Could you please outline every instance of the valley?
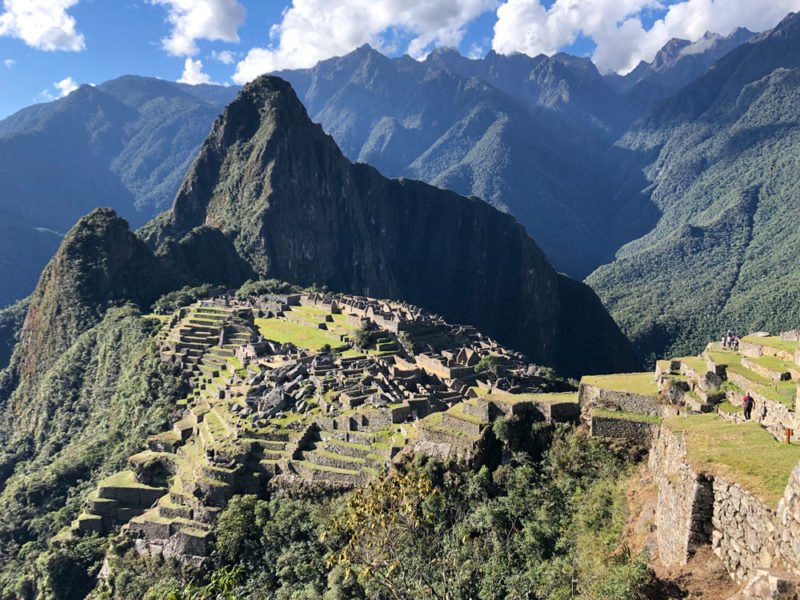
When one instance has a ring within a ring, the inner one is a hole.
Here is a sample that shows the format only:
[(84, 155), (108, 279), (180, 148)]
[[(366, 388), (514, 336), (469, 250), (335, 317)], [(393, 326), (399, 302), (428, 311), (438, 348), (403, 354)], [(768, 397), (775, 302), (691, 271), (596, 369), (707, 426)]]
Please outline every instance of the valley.
[[(31, 3), (33, 13), (8, 0), (0, 10), (0, 47), (31, 49), (0, 61), (0, 78), (15, 82), (0, 104), (18, 111), (0, 121), (0, 582), (0, 600), (409, 600), (413, 599), (786, 600), (800, 597), (800, 434), (799, 186), (800, 14), (797, 0), (728, 9), (678, 0), (616, 14), (613, 4), (505, 0), (494, 7), (403, 7), (404, 20), (382, 23), (396, 7), (366, 3), (358, 28), (345, 3), (319, 8), (294, 1), (272, 16), (268, 46), (256, 47), (244, 21), (279, 9), (242, 0), (134, 3), (124, 9), (130, 28), (110, 47), (82, 15), (122, 14), (117, 3)], [(121, 60), (117, 50), (161, 26), (165, 36)], [(41, 40), (19, 24), (33, 15), (53, 25)], [(20, 92), (49, 84), (21, 111)], [(153, 76), (118, 75), (137, 63)], [(181, 61), (179, 81), (161, 76)]]

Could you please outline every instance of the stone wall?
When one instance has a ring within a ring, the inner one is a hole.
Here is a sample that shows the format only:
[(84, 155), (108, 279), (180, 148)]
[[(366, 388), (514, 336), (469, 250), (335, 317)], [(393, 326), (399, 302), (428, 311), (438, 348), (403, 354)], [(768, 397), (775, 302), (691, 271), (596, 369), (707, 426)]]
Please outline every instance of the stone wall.
[(795, 468), (777, 509), (773, 510), (744, 488), (721, 477), (695, 472), (688, 463), (684, 438), (662, 426), (657, 433), (652, 446), (648, 465), (658, 485), (658, 502), (656, 510), (656, 536), (661, 564), (668, 566), (684, 565), (700, 545), (709, 543), (731, 576), (738, 582), (745, 582), (761, 576), (765, 571), (778, 569), (789, 579), (800, 578), (800, 464)]
[(759, 568), (766, 568), (772, 564), (776, 542), (775, 535), (774, 513), (755, 497), (740, 486), (718, 477), (713, 481), (713, 518), (712, 549), (722, 561), (726, 569), (737, 581), (742, 582), (756, 575)]
[(579, 390), (579, 402), (582, 412), (588, 420), (588, 414), (592, 408), (598, 408), (613, 409), (650, 416), (666, 416), (674, 413), (669, 406), (660, 404), (658, 397), (634, 393), (609, 390), (581, 383)]
[(685, 565), (700, 545), (708, 543), (711, 537), (711, 515), (713, 500), (711, 481), (705, 475), (696, 473), (686, 463), (685, 441), (665, 427), (661, 427), (649, 458), (649, 468), (655, 474), (658, 487), (658, 501), (656, 511), (656, 535), (661, 563), (666, 566)]
[(622, 418), (614, 418), (602, 416), (592, 415), (590, 422), (590, 432), (593, 437), (596, 436), (626, 439), (645, 444), (650, 444), (652, 440), (657, 433), (659, 428), (659, 424), (636, 421)]
[(780, 560), (792, 570), (800, 575), (800, 464), (793, 470), (783, 496), (776, 511), (775, 522), (776, 529), (775, 534), (776, 547), (775, 551)]

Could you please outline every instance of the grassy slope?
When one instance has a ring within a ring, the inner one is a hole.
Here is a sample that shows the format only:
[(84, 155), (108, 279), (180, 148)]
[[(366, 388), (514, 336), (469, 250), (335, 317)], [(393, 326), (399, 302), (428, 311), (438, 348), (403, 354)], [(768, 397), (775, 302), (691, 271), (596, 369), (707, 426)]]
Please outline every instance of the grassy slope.
[(779, 443), (769, 433), (754, 422), (736, 424), (723, 421), (714, 414), (689, 417), (672, 417), (664, 420), (664, 424), (673, 431), (687, 434), (689, 460), (694, 467), (740, 484), (774, 509), (782, 496), (792, 470), (800, 460), (800, 446)]
[(128, 456), (139, 451), (147, 435), (162, 430), (170, 420), (174, 401), (180, 397), (180, 382), (159, 359), (151, 344), (157, 322), (143, 317), (133, 308), (111, 309), (98, 325), (82, 335), (43, 376), (36, 396), (22, 406), (23, 413), (10, 415), (6, 406), (2, 417), (3, 450), (0, 456), (0, 506), (0, 598), (15, 597), (33, 584), (38, 555), (46, 562), (47, 541), (76, 516), (85, 497), (101, 475), (112, 473), (125, 465)]

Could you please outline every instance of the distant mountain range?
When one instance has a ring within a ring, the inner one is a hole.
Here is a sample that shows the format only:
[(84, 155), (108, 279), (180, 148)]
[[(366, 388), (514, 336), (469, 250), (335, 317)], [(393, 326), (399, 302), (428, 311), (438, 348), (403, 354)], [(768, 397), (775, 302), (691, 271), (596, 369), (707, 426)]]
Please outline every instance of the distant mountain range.
[(235, 95), (237, 89), (218, 86), (189, 86), (148, 78), (128, 76), (94, 87), (86, 85), (60, 100), (27, 108), (0, 122), (0, 276), (4, 283), (0, 288), (0, 306), (30, 294), (42, 269), (57, 247), (63, 234), (83, 215), (98, 206), (112, 205), (136, 227), (168, 207), (187, 169), (215, 118)]
[(557, 268), (579, 279), (612, 258), (617, 248), (651, 230), (659, 214), (646, 196), (637, 193), (647, 185), (640, 173), (627, 168), (631, 158), (625, 148), (612, 145), (633, 121), (686, 84), (704, 73), (716, 60), (754, 35), (741, 29), (728, 37), (709, 34), (696, 43), (673, 39), (650, 64), (643, 63), (626, 77), (602, 76), (590, 60), (562, 54), (533, 57), (490, 53), (482, 60), (469, 60), (453, 50), (435, 49), (422, 63), (406, 57), (391, 60), (366, 45), (343, 57), (323, 61), (311, 69), (279, 72), (298, 92), (314, 121), (321, 123), (352, 160), (372, 164), (389, 176), (417, 178), (465, 194), (473, 194), (514, 215), (531, 233)]
[(703, 76), (678, 92), (625, 134), (617, 145), (639, 158), (637, 168), (647, 175), (649, 196), (663, 214), (652, 232), (621, 249), (614, 262), (597, 270), (588, 279), (644, 354), (685, 353), (730, 327), (739, 333), (763, 329), (778, 331), (796, 327), (800, 320), (800, 267), (797, 260), (800, 248), (800, 13), (788, 16), (777, 28), (732, 51)]
[[(651, 63), (642, 63), (627, 76), (601, 75), (589, 60), (560, 54), (551, 57), (503, 56), (492, 53), (482, 60), (469, 60), (450, 50), (437, 50), (420, 63), (407, 57), (390, 59), (366, 46), (308, 69), (279, 73), (293, 85), (313, 120), (320, 122), (350, 160), (370, 163), (386, 175), (418, 179), (468, 195), (475, 195), (518, 218), (557, 268), (596, 287), (643, 356), (694, 349), (724, 323), (743, 328), (793, 325), (791, 311), (756, 317), (764, 293), (745, 286), (751, 260), (743, 256), (764, 231), (764, 247), (776, 258), (792, 247), (790, 230), (762, 226), (761, 216), (772, 219), (772, 210), (756, 198), (782, 199), (776, 213), (791, 205), (793, 109), (782, 104), (795, 95), (796, 15), (789, 16), (774, 32), (758, 35), (741, 29), (726, 37), (708, 33), (699, 41), (671, 40)], [(111, 205), (135, 227), (168, 205), (212, 120), (236, 92), (231, 88), (183, 86), (144, 78), (126, 77), (95, 88), (84, 87), (61, 101), (29, 108), (0, 123), (0, 157), (8, 156), (0, 186), (0, 227), (7, 231), (0, 276), (10, 283), (0, 291), (0, 304), (25, 296), (68, 225), (95, 205)], [(752, 233), (733, 237), (726, 218)]]

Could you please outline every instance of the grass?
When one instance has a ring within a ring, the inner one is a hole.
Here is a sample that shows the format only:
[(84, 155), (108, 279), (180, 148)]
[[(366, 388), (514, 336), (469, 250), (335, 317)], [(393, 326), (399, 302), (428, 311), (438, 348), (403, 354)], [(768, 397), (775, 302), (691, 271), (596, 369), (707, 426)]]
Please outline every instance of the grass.
[(773, 509), (782, 496), (792, 470), (800, 460), (800, 448), (797, 444), (787, 445), (776, 441), (771, 434), (752, 421), (740, 424), (729, 423), (720, 419), (714, 414), (664, 418), (663, 422), (673, 432), (686, 434), (689, 463), (697, 470), (710, 473), (741, 485)]
[(519, 402), (527, 402), (564, 403), (578, 403), (578, 392), (550, 393), (534, 393), (512, 394), (501, 391), (495, 391), (489, 394), (483, 394), (478, 397), (490, 401), (496, 401), (505, 404), (511, 404)]
[(446, 412), (457, 419), (478, 425), (482, 425), (486, 424), (486, 421), (474, 416), (466, 414), (464, 411), (464, 403), (459, 403), (449, 408)]
[(327, 332), (311, 326), (290, 322), (279, 319), (256, 319), (255, 323), (263, 337), (281, 343), (292, 343), (300, 349), (318, 351), (327, 345), (333, 347), (341, 346), (341, 342)]
[(783, 360), (776, 357), (768, 356), (762, 356), (757, 358), (748, 358), (748, 360), (765, 368), (776, 373), (785, 373), (790, 371), (789, 365)]
[(727, 401), (724, 401), (716, 406), (717, 410), (724, 413), (729, 414), (741, 414), (743, 409), (739, 406), (736, 406)]
[(653, 416), (623, 411), (617, 411), (601, 409), (593, 409), (591, 413), (594, 416), (606, 418), (626, 420), (640, 423), (659, 424), (662, 422), (662, 418), (658, 416)]
[(768, 337), (747, 337), (743, 338), (743, 341), (772, 348), (793, 354), (797, 347), (797, 343), (795, 342), (781, 340), (779, 336), (770, 336)]
[(683, 357), (678, 359), (681, 363), (685, 364), (696, 373), (699, 375), (705, 374), (708, 370), (704, 360), (698, 357)]
[(658, 388), (654, 381), (654, 377), (652, 372), (638, 373), (596, 376), (584, 376), (580, 383), (608, 390), (622, 392), (634, 393), (643, 395), (654, 396), (658, 396)]
[(756, 373), (746, 368), (740, 364), (729, 364), (727, 368), (729, 373), (734, 373), (752, 382), (748, 387), (751, 391), (759, 393), (768, 399), (782, 404), (792, 411), (795, 411), (796, 382), (792, 381), (775, 382)]
[(113, 488), (134, 488), (151, 489), (151, 486), (141, 483), (136, 480), (135, 474), (132, 471), (126, 470), (117, 473), (101, 481), (98, 485), (98, 487)]

